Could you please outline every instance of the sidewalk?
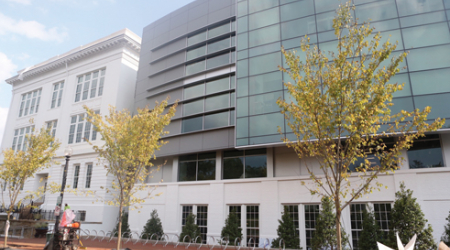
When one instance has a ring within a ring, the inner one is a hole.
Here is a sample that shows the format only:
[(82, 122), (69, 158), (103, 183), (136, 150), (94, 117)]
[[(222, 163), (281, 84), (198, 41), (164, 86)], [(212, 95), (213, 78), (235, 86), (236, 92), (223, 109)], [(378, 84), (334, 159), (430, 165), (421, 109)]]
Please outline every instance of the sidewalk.
[[(31, 239), (8, 239), (8, 243), (9, 247), (16, 249), (37, 250), (42, 250), (45, 245), (45, 238), (33, 238)], [(158, 244), (154, 246), (149, 242), (144, 246), (142, 241), (135, 244), (133, 244), (131, 240), (127, 243), (124, 243), (122, 248), (128, 248), (134, 250), (173, 250), (175, 249), (180, 250), (185, 249), (185, 245), (180, 244), (176, 247), (173, 245), (169, 244), (165, 248), (163, 244)], [(87, 247), (88, 250), (98, 250), (115, 249), (117, 245), (117, 242), (113, 240), (111, 242), (95, 240), (87, 239), (89, 240), (82, 240), (83, 245)], [(203, 250), (207, 250), (211, 247), (204, 245), (200, 248)], [(196, 250), (198, 246), (191, 246), (187, 249), (192, 250)], [(227, 250), (234, 250), (234, 247), (228, 247)], [(216, 246), (215, 250), (216, 249), (221, 249)], [(240, 248), (243, 250), (245, 248)]]

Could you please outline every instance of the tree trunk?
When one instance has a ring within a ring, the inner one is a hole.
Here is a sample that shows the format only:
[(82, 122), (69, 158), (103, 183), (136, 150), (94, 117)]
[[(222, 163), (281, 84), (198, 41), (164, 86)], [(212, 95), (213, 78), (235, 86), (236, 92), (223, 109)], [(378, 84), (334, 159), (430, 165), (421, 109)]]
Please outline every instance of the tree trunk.
[(9, 218), (10, 220), (10, 214), (11, 214), (9, 210), (7, 213), (7, 219), (5, 225), (5, 229), (4, 244), (5, 249), (7, 246), (8, 230), (9, 232), (10, 223)]
[(341, 226), (340, 221), (341, 215), (340, 202), (339, 197), (338, 195), (335, 201), (336, 220), (336, 231), (337, 243), (336, 250), (342, 250), (341, 233)]
[(123, 210), (122, 204), (120, 204), (119, 211), (119, 216), (118, 233), (117, 250), (120, 250), (121, 248), (121, 238), (122, 234), (121, 236), (122, 219), (122, 211), (123, 213), (122, 208)]

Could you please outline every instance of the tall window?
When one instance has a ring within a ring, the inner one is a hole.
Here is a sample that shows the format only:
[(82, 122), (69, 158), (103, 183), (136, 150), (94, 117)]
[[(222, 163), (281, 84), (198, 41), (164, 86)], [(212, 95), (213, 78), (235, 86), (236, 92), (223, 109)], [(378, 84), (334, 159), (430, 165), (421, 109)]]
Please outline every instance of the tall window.
[(207, 226), (208, 210), (208, 206), (197, 206), (197, 224), (200, 231), (201, 237), (202, 239), (202, 243), (206, 243), (207, 239)]
[(87, 167), (86, 175), (86, 179), (85, 188), (90, 188), (91, 186), (92, 170), (92, 166), (93, 166), (92, 164), (88, 164)]
[(64, 82), (60, 82), (53, 85), (53, 91), (51, 104), (51, 108), (59, 107), (61, 104), (63, 90), (64, 84)]
[(12, 146), (12, 149), (16, 151), (22, 150), (26, 150), (27, 146), (28, 138), (27, 140), (27, 135), (30, 135), (34, 130), (34, 126), (29, 126), (27, 127), (22, 128), (18, 129), (15, 129), (14, 134)]
[(76, 189), (78, 188), (79, 173), (80, 171), (80, 165), (75, 165), (74, 175), (73, 188)]
[(350, 210), (351, 220), (352, 239), (353, 245), (353, 249), (358, 250), (359, 248), (359, 239), (363, 229), (362, 225), (363, 221), (363, 210), (367, 209), (365, 204), (351, 204)]
[(75, 102), (78, 102), (82, 100), (86, 100), (89, 98), (93, 98), (97, 96), (102, 96), (104, 85), (105, 69), (101, 69), (93, 72), (88, 73), (78, 77), (78, 83), (76, 89)]
[[(297, 238), (299, 235), (299, 214), (298, 205), (284, 205), (284, 207), (285, 209), (286, 208), (290, 216), (293, 221), (296, 232)], [(282, 214), (284, 213), (284, 209), (283, 210)]]
[(412, 147), (408, 151), (408, 156), (409, 164), (411, 169), (418, 168), (423, 168), (442, 167), (444, 166), (441, 145), (440, 136), (436, 134), (437, 135), (427, 135), (426, 137), (415, 140)]
[[(90, 141), (96, 140), (97, 132), (93, 127), (91, 123), (86, 120), (87, 114), (80, 114), (71, 117), (71, 123), (69, 131), (69, 138), (68, 142), (69, 144), (82, 142), (86, 140), (92, 140)], [(98, 111), (95, 112), (98, 113)]]
[(258, 247), (259, 245), (259, 206), (255, 205), (248, 205), (250, 206), (246, 206), (246, 223), (247, 229), (246, 227), (247, 239), (247, 245), (250, 247)]
[(34, 91), (23, 94), (19, 111), (19, 117), (30, 115), (38, 112), (40, 100), (41, 93), (42, 89), (37, 89), (39, 90), (34, 90)]
[(389, 225), (391, 217), (391, 204), (389, 203), (382, 203), (378, 204), (374, 204), (374, 209), (375, 219), (379, 226), (380, 230), (383, 234), (381, 236), (382, 239), (386, 239), (388, 235), (389, 229)]
[(54, 138), (56, 133), (57, 124), (57, 120), (52, 120), (54, 121), (50, 121), (46, 123), (47, 130), (48, 130), (50, 135)]
[(238, 224), (240, 229), (241, 227), (241, 208), (243, 208), (239, 205), (237, 206), (229, 206), (229, 213), (230, 213), (234, 212), (236, 215), (238, 219)]
[(227, 179), (250, 178), (267, 177), (267, 168), (266, 149), (255, 149), (257, 150), (236, 151), (238, 150), (228, 151), (224, 152), (223, 167), (223, 171), (222, 178)]
[(216, 153), (214, 152), (212, 153), (194, 154), (190, 155), (180, 156), (179, 161), (179, 181), (192, 181), (211, 180), (215, 180), (215, 163)]
[(317, 217), (318, 217), (320, 212), (319, 205), (306, 205), (304, 206), (305, 212), (305, 225), (306, 239), (306, 243), (307, 249), (312, 249), (312, 239), (313, 239), (316, 227), (316, 223)]

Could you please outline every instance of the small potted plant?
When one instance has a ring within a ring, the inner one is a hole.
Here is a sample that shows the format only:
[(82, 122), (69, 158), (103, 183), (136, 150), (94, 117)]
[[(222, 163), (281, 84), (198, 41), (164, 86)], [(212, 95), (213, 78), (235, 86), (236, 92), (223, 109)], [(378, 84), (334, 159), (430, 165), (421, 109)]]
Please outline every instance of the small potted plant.
[(45, 237), (47, 233), (48, 229), (48, 223), (44, 222), (39, 222), (34, 225), (35, 229), (35, 236), (36, 238), (44, 236)]

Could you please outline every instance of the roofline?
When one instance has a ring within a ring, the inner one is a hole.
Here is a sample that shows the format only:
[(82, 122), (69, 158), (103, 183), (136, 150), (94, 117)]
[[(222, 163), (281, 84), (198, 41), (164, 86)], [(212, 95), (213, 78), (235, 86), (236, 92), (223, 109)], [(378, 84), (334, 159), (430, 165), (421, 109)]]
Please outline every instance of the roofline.
[(131, 31), (127, 29), (123, 29), (103, 38), (97, 40), (86, 45), (81, 46), (63, 54), (52, 58), (48, 60), (30, 67), (21, 70), (14, 76), (5, 80), (8, 84), (12, 84), (16, 82), (35, 75), (41, 74), (54, 69), (66, 66), (66, 63), (78, 61), (87, 56), (100, 52), (104, 50), (121, 44), (129, 47), (138, 53), (140, 53), (141, 45), (141, 38)]

